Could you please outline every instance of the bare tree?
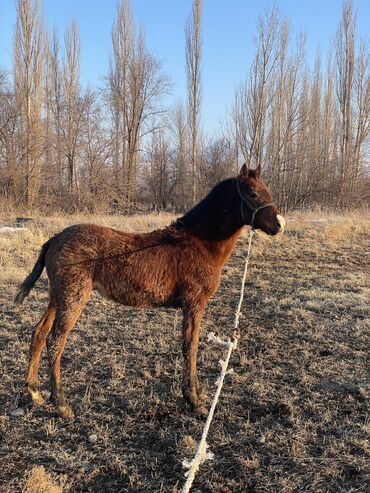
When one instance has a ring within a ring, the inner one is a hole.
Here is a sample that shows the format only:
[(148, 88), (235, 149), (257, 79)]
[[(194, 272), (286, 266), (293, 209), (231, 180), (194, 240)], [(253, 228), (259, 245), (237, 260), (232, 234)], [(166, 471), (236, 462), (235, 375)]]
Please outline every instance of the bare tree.
[(135, 39), (134, 24), (130, 0), (126, 0), (117, 4), (116, 20), (112, 30), (112, 35), (113, 57), (111, 61), (111, 65), (109, 78), (110, 94), (109, 99), (113, 122), (113, 137), (114, 147), (113, 151), (114, 161), (114, 167), (116, 175), (116, 189), (118, 193), (123, 193), (125, 184), (129, 181), (127, 175), (127, 137), (126, 133), (127, 129), (124, 119), (127, 112), (128, 92), (128, 82), (129, 66), (135, 47)]
[(202, 180), (204, 187), (204, 193), (205, 193), (222, 180), (233, 175), (234, 171), (233, 167), (234, 150), (230, 145), (229, 140), (222, 138), (218, 139), (216, 138), (208, 143), (204, 150), (204, 153), (202, 161)]
[(41, 158), (42, 146), (41, 125), (43, 62), (43, 27), (40, 17), (38, 0), (17, 0), (16, 6), (17, 16), (14, 44), (14, 76), (16, 96), (21, 116), (22, 132), (22, 140), (24, 144), (23, 162), (24, 170), (24, 201), (28, 208), (35, 203), (40, 186), (41, 176)]
[(18, 203), (22, 195), (22, 171), (17, 164), (18, 146), (18, 142), (19, 115), (14, 93), (8, 81), (8, 74), (4, 71), (0, 71), (0, 195), (4, 197), (6, 201)]
[(198, 166), (199, 168), (198, 157), (200, 114), (201, 108), (201, 31), (202, 9), (202, 0), (193, 0), (192, 12), (187, 22), (185, 29), (186, 51), (186, 68), (188, 101), (188, 116), (190, 129), (190, 133), (192, 180), (192, 204), (196, 202), (197, 198)]
[(340, 188), (337, 200), (337, 206), (341, 205), (346, 192), (352, 159), (352, 141), (353, 137), (352, 132), (352, 111), (353, 89), (355, 58), (355, 41), (356, 19), (353, 13), (352, 4), (351, 0), (346, 0), (344, 4), (342, 15), (342, 20), (337, 32), (336, 39), (337, 87), (337, 95), (340, 112), (340, 133), (341, 137), (340, 148)]
[[(354, 98), (352, 114), (353, 122), (353, 166), (350, 190), (353, 194), (357, 185), (359, 185), (363, 178), (365, 173), (364, 164), (364, 160), (366, 157), (365, 145), (369, 135), (370, 127), (370, 54), (368, 45), (362, 40), (356, 59), (356, 63), (354, 73)], [(361, 200), (362, 196), (358, 198)]]
[(235, 101), (232, 111), (232, 115), (237, 131), (238, 145), (245, 161), (250, 165), (258, 166), (263, 164), (263, 153), (265, 144), (266, 116), (274, 94), (273, 89), (274, 76), (280, 52), (279, 40), (283, 39), (281, 32), (283, 28), (278, 10), (274, 8), (259, 17), (257, 26), (258, 32), (256, 40), (256, 52), (248, 78), (238, 89), (235, 96)]
[(53, 130), (53, 165), (52, 181), (55, 185), (53, 192), (60, 200), (62, 196), (64, 188), (63, 179), (63, 161), (62, 157), (63, 153), (62, 146), (62, 115), (64, 106), (63, 101), (63, 95), (62, 72), (60, 56), (59, 40), (56, 31), (54, 30), (49, 50), (48, 65), (48, 71), (49, 87), (48, 94), (49, 98), (48, 103), (50, 107)]
[(175, 180), (175, 196), (177, 208), (182, 211), (189, 207), (191, 203), (188, 192), (189, 186), (192, 182), (191, 175), (188, 164), (188, 137), (186, 111), (182, 103), (177, 103), (173, 108), (170, 114), (170, 123), (169, 123), (174, 150), (173, 156)]
[(266, 171), (270, 179), (273, 183), (277, 201), (282, 209), (286, 209), (288, 205), (288, 190), (294, 182), (296, 169), (295, 140), (299, 124), (299, 109), (301, 101), (301, 93), (303, 76), (302, 71), (304, 64), (304, 47), (305, 39), (299, 36), (294, 54), (289, 55), (290, 29), (288, 23), (284, 22), (281, 26), (279, 41), (280, 46), (276, 69), (271, 80), (271, 102), (267, 110), (265, 127), (266, 140), (265, 149), (263, 153)]
[(173, 193), (175, 186), (175, 175), (173, 172), (171, 164), (171, 152), (169, 140), (163, 128), (160, 128), (151, 134), (151, 140), (148, 154), (149, 170), (146, 182), (148, 186), (153, 203), (157, 210), (166, 210), (173, 198)]
[(356, 54), (356, 16), (353, 11), (352, 0), (346, 0), (343, 6), (342, 19), (337, 31), (335, 42), (337, 75), (336, 80), (336, 92), (339, 111), (339, 123), (338, 127), (340, 139), (339, 148), (339, 186), (336, 203), (337, 207), (345, 206), (348, 200), (348, 195), (354, 192), (361, 176), (364, 144), (369, 133), (370, 99), (369, 54), (368, 45), (362, 40)]
[(49, 187), (51, 180), (52, 168), (51, 164), (52, 158), (52, 122), (51, 99), (50, 60), (51, 53), (50, 52), (50, 42), (48, 30), (45, 30), (43, 53), (44, 60), (43, 83), (43, 100), (44, 112), (43, 131), (42, 170), (42, 174), (43, 178), (39, 194), (44, 197), (50, 195)]
[(64, 104), (62, 132), (63, 136), (64, 152), (67, 162), (68, 181), (69, 191), (72, 192), (75, 187), (76, 159), (77, 144), (80, 133), (84, 109), (80, 95), (80, 76), (79, 72), (80, 68), (80, 47), (78, 27), (76, 22), (73, 20), (65, 35), (65, 51), (63, 63), (62, 77)]
[[(159, 125), (157, 119), (164, 111), (160, 104), (163, 97), (169, 90), (169, 80), (162, 72), (161, 63), (146, 50), (144, 32), (142, 30), (135, 38), (128, 0), (124, 0), (117, 12), (118, 17), (113, 32), (114, 54), (110, 80), (111, 100), (114, 108), (115, 136), (120, 132), (123, 151), (121, 155), (124, 180), (123, 187), (123, 199), (125, 210), (129, 213), (135, 194), (136, 184), (137, 162), (141, 141)], [(117, 160), (117, 140), (115, 140), (115, 155)]]
[(337, 136), (336, 127), (337, 113), (335, 104), (334, 85), (335, 78), (332, 57), (332, 52), (330, 51), (327, 61), (326, 74), (323, 83), (322, 91), (323, 95), (322, 100), (322, 108), (320, 117), (321, 125), (320, 141), (321, 157), (321, 171), (320, 176), (321, 188), (319, 200), (324, 205), (330, 205), (333, 200), (333, 196), (334, 184), (336, 180), (336, 144)]
[(79, 171), (79, 206), (91, 212), (106, 210), (110, 207), (112, 198), (111, 191), (116, 175), (111, 173), (111, 159), (110, 155), (112, 142), (109, 131), (105, 124), (105, 113), (104, 109), (100, 103), (97, 92), (89, 89), (84, 96), (84, 112), (81, 136), (79, 147), (79, 151), (82, 164)]

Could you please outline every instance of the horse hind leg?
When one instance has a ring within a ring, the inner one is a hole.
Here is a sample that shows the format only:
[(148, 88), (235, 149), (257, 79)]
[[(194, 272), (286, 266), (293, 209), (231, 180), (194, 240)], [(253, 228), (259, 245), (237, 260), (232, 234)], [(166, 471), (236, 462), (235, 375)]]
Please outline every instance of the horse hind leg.
[(34, 404), (39, 405), (43, 405), (44, 401), (39, 391), (39, 385), (38, 374), (42, 353), (46, 344), (46, 340), (55, 319), (55, 307), (51, 301), (48, 307), (40, 321), (36, 326), (33, 332), (30, 347), (30, 353), (26, 383), (27, 390), (31, 397)]
[(47, 339), (47, 345), (49, 360), (51, 391), (51, 401), (56, 406), (61, 417), (67, 418), (71, 418), (75, 415), (65, 399), (61, 383), (61, 374), (60, 369), (61, 359), (67, 339), (69, 333), (73, 328), (78, 319), (92, 292), (92, 285), (83, 289), (81, 287), (75, 297), (69, 292), (69, 302), (57, 308), (56, 316), (51, 330)]
[(205, 395), (201, 393), (196, 369), (197, 363), (197, 357), (201, 320), (204, 313), (205, 303), (196, 306), (184, 307), (183, 330), (183, 354), (184, 358), (183, 377), (183, 394), (185, 399), (193, 408), (198, 414), (207, 415), (207, 410), (203, 402)]

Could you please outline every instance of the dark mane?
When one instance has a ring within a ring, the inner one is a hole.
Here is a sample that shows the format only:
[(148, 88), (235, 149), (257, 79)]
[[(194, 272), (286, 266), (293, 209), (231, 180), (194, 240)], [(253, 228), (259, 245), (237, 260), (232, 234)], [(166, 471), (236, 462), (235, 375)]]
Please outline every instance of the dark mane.
[[(237, 219), (236, 208), (238, 205), (238, 201), (234, 184), (236, 179), (230, 178), (219, 183), (210, 191), (208, 195), (204, 198), (184, 215), (172, 223), (172, 226), (178, 229), (187, 231), (208, 240), (219, 240), (230, 233), (230, 228), (234, 229), (242, 226)], [(223, 220), (221, 224), (220, 221), (221, 216)]]

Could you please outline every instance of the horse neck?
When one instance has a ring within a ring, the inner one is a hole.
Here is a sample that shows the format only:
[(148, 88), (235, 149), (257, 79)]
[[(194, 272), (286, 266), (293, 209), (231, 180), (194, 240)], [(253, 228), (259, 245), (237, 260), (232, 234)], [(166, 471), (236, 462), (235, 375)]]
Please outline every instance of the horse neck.
[(219, 266), (222, 267), (227, 261), (235, 247), (237, 241), (240, 236), (242, 229), (242, 227), (237, 230), (229, 237), (225, 239), (216, 241), (209, 241), (201, 240), (214, 259), (218, 262)]
[(207, 249), (220, 260), (222, 264), (226, 262), (234, 247), (236, 242), (240, 235), (243, 225), (240, 213), (240, 200), (233, 180), (229, 179), (219, 184), (198, 204), (180, 219), (176, 222), (182, 227), (191, 234), (203, 242)]

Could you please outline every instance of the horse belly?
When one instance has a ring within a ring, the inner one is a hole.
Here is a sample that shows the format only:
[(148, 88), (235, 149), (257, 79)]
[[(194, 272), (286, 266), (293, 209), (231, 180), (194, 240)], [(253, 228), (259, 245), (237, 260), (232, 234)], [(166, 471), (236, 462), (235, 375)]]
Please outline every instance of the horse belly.
[(144, 286), (124, 281), (119, 284), (119, 286), (109, 285), (95, 280), (94, 285), (94, 289), (102, 296), (106, 299), (114, 301), (127, 306), (138, 307), (158, 307), (165, 306), (172, 307), (176, 303), (173, 291), (169, 289), (164, 289), (158, 286), (157, 289), (150, 289)]

